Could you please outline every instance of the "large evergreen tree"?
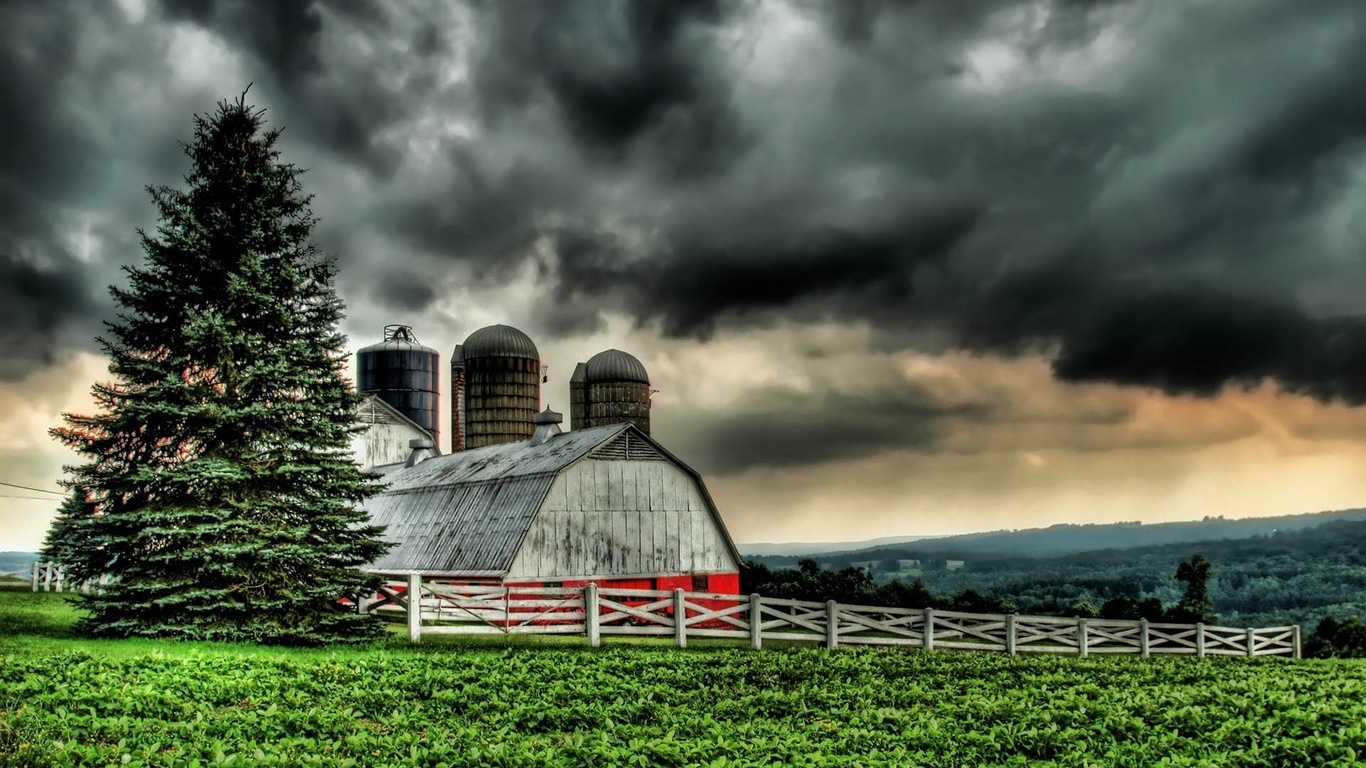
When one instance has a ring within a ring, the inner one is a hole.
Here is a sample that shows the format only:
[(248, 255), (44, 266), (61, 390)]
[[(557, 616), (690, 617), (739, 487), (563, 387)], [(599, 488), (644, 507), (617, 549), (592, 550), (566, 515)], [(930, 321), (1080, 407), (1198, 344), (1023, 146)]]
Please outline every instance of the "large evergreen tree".
[(100, 342), (110, 357), (113, 381), (95, 385), (96, 416), (68, 415), (53, 435), (88, 459), (71, 468), (71, 486), (87, 490), (96, 510), (80, 526), (92, 560), (86, 567), (115, 577), (101, 593), (84, 596), (82, 630), (94, 636), (140, 636), (307, 644), (374, 637), (382, 630), (372, 618), (341, 610), (337, 601), (374, 586), (356, 567), (379, 556), (387, 548), (359, 505), (379, 488), (358, 470), (348, 450), (358, 397), (345, 379), (344, 337), (338, 329), (343, 307), (333, 288), (335, 268), (309, 241), (315, 222), (299, 180), (302, 170), (279, 161), (278, 130), (265, 131), (262, 113), (245, 104), (245, 94), (235, 102), (222, 102), (213, 116), (196, 116), (187, 189), (148, 187), (161, 218), (155, 237), (140, 230), (146, 265), (126, 268), (130, 286), (110, 289), (120, 312)]
[(80, 489), (73, 489), (72, 493), (62, 503), (45, 539), (40, 554), (42, 560), (61, 565), (68, 581), (74, 583), (99, 575), (98, 570), (90, 567), (98, 562), (98, 550), (90, 535), (93, 507)]

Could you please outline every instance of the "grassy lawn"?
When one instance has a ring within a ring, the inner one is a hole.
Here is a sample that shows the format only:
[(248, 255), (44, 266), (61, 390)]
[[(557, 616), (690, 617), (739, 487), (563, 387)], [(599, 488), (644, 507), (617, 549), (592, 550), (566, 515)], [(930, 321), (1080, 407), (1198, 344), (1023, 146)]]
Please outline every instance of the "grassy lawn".
[(609, 638), (596, 650), (577, 637), (437, 638), (413, 648), (399, 635), (363, 648), (281, 649), (228, 644), (83, 640), (69, 636), (75, 613), (60, 595), (0, 590), (0, 766), (452, 766), (768, 765), (909, 766), (1014, 765), (1357, 765), (1366, 760), (1366, 663), (1226, 658), (1007, 657), (995, 654), (866, 649), (829, 652), (816, 648), (745, 649), (700, 643), (680, 652), (664, 640)]

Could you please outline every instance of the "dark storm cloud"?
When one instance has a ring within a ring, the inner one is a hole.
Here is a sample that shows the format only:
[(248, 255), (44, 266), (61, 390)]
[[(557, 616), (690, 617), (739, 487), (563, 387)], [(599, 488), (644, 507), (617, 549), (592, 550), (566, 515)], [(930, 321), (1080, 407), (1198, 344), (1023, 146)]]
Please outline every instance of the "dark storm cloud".
[(940, 259), (970, 231), (980, 211), (969, 206), (945, 207), (941, 210), (908, 210), (889, 227), (867, 230), (832, 225), (773, 232), (748, 240), (743, 232), (726, 233), (715, 241), (689, 242), (681, 237), (648, 260), (626, 255), (629, 248), (609, 238), (595, 238), (573, 230), (559, 233), (557, 247), (560, 283), (556, 298), (560, 302), (583, 302), (592, 298), (592, 306), (624, 296), (630, 303), (625, 306), (641, 320), (658, 320), (666, 335), (707, 337), (721, 318), (794, 310), (804, 301), (823, 306), (832, 299), (854, 313), (869, 311), (872, 306), (900, 306), (911, 298), (916, 268)]
[(420, 274), (403, 271), (392, 270), (381, 274), (374, 284), (371, 298), (387, 309), (416, 313), (424, 311), (437, 297), (437, 292), (430, 278)]
[[(33, 368), (55, 363), (74, 347), (92, 347), (97, 317), (97, 289), (90, 285), (88, 271), (70, 254), (58, 213), (63, 205), (86, 198), (85, 182), (102, 164), (98, 127), (78, 121), (79, 112), (63, 101), (57, 92), (63, 79), (79, 76), (75, 63), (80, 47), (79, 22), (88, 11), (71, 4), (53, 3), (43, 15), (17, 3), (0, 6), (0, 29), (4, 29), (4, 44), (0, 46), (0, 103), (9, 105), (0, 126), (0, 380), (22, 380)], [(113, 23), (101, 9), (88, 12)]]
[(990, 404), (977, 402), (949, 402), (912, 383), (900, 380), (853, 391), (825, 390), (804, 392), (772, 386), (752, 391), (740, 402), (703, 413), (692, 413), (672, 424), (667, 413), (657, 414), (655, 423), (677, 437), (679, 456), (706, 474), (732, 474), (758, 467), (787, 467), (807, 465), (824, 461), (857, 459), (890, 449), (931, 450), (942, 447), (955, 419), (979, 420), (990, 417), (995, 408)]
[(60, 361), (73, 342), (71, 327), (93, 319), (93, 304), (87, 287), (69, 262), (58, 268), (41, 268), (8, 254), (0, 252), (0, 322), (0, 381), (20, 381), (35, 367), (51, 365)]
[[(408, 117), (419, 103), (385, 81), (383, 69), (374, 62), (348, 56), (325, 58), (323, 48), (328, 33), (336, 43), (346, 39), (381, 40), (393, 34), (390, 24), (394, 6), (372, 0), (302, 0), (298, 2), (262, 3), (245, 0), (161, 0), (161, 11), (167, 20), (192, 23), (214, 33), (258, 62), (267, 89), (277, 89), (284, 96), (276, 122), (301, 132), (306, 140), (380, 175), (391, 174), (401, 159), (398, 152), (377, 139), (381, 131)], [(440, 47), (438, 32), (428, 24), (410, 47), (427, 53), (412, 57), (421, 62)]]
[(733, 5), (722, 0), (605, 0), (601, 2), (494, 3), (483, 6), (481, 53), (473, 78), (485, 113), (492, 126), (547, 98), (576, 144), (596, 156), (617, 162), (632, 157), (632, 151), (658, 163), (674, 177), (686, 177), (722, 169), (744, 148), (747, 134), (731, 107), (728, 83), (714, 64), (720, 54), (713, 32), (729, 18)]
[(1366, 404), (1366, 317), (1315, 318), (1286, 297), (1241, 295), (1219, 286), (1195, 283), (1111, 285), (1073, 272), (1057, 271), (1009, 282), (988, 293), (967, 327), (968, 346), (984, 350), (1020, 352), (1033, 345), (1052, 347), (1054, 373), (1064, 381), (1102, 381), (1155, 388), (1169, 394), (1215, 395), (1226, 385), (1254, 387), (1270, 378), (1287, 390), (1327, 401)]
[[(538, 197), (533, 211), (555, 206), (567, 224), (529, 224), (557, 243), (555, 298), (585, 307), (616, 307), (669, 334), (705, 336), (719, 325), (763, 324), (781, 315), (869, 320), (888, 330), (933, 328), (952, 344), (983, 352), (1056, 354), (1055, 371), (1067, 381), (1101, 381), (1203, 395), (1268, 379), (1313, 397), (1366, 402), (1366, 325), (1353, 315), (1352, 294), (1366, 286), (1366, 242), (1359, 227), (1337, 253), (1322, 238), (1325, 212), (1366, 198), (1366, 191), (1344, 171), (1360, 161), (1366, 122), (1360, 95), (1366, 83), (1366, 5), (1324, 1), (1305, 6), (1266, 1), (1204, 8), (1184, 25), (1165, 23), (1162, 12), (1121, 2), (832, 4), (817, 6), (828, 34), (844, 47), (810, 51), (805, 104), (769, 100), (737, 105), (739, 123), (754, 127), (755, 143), (699, 189), (658, 186), (616, 174), (589, 178), (634, 185), (645, 202), (606, 211), (588, 183), (575, 200)], [(840, 184), (844, 175), (865, 169), (930, 192), (906, 196), (893, 184), (865, 191)], [(754, 76), (732, 61), (737, 84)], [(553, 87), (542, 102), (564, 110)], [(635, 217), (624, 233), (610, 220)]]
[[(146, 83), (177, 63), (159, 45), (175, 29), (207, 30), (270, 102), (272, 122), (314, 162), (320, 240), (342, 257), (343, 283), (357, 309), (432, 310), (448, 266), (473, 276), (473, 290), (521, 280), (529, 263), (540, 265), (542, 300), (532, 321), (565, 337), (603, 328), (605, 313), (623, 313), (667, 335), (705, 337), (721, 327), (743, 329), (779, 319), (871, 322), (879, 342), (1008, 354), (1045, 350), (1064, 380), (1110, 382), (1209, 395), (1228, 385), (1272, 380), (1319, 398), (1366, 399), (1356, 298), (1366, 288), (1366, 227), (1351, 212), (1366, 204), (1366, 189), (1355, 170), (1366, 148), (1366, 7), (1351, 0), (1251, 0), (1182, 10), (1117, 0), (476, 3), (456, 6), (355, 2), (247, 3), (245, 0), (164, 0), (139, 24), (112, 6), (80, 11), (74, 4), (8, 5), (1, 9), (0, 98), (24, 106), (0, 125), (0, 250), (36, 292), (55, 291), (67, 298), (40, 326), (61, 330), (97, 315), (88, 288), (108, 282), (108, 266), (137, 259), (136, 251), (109, 253), (94, 270), (70, 256), (60, 211), (96, 199), (124, 218), (140, 185), (106, 168), (120, 157), (183, 171), (150, 146), (186, 138), (189, 113), (122, 116), (128, 136), (112, 136), (86, 109), (88, 91), (110, 88), (120, 74)], [(356, 170), (367, 187), (362, 199), (341, 199), (326, 183)], [(201, 112), (246, 83), (230, 85), (203, 103), (182, 94), (159, 106)], [(130, 36), (118, 56), (92, 57), (92, 38)], [(375, 259), (371, 243), (390, 238), (392, 255)]]

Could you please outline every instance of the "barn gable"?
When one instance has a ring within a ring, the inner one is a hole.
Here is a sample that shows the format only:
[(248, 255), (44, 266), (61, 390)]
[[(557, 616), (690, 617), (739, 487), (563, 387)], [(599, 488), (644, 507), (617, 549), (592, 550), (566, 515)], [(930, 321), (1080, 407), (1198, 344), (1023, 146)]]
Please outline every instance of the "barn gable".
[(409, 441), (416, 438), (432, 439), (432, 434), (376, 395), (371, 394), (358, 405), (356, 421), (365, 428), (351, 437), (351, 449), (356, 461), (362, 468), (369, 469), (405, 460), (409, 452)]
[(374, 523), (388, 526), (383, 537), (397, 545), (369, 567), (383, 571), (416, 571), (436, 575), (551, 580), (578, 577), (667, 573), (735, 573), (741, 560), (698, 474), (632, 425), (620, 424), (558, 434), (539, 446), (523, 443), (502, 444), (425, 460), (413, 467), (384, 473), (390, 489), (365, 505)]
[[(740, 567), (724, 528), (694, 476), (655, 450), (648, 459), (613, 459), (614, 450), (600, 450), (566, 468), (554, 480), (509, 569), (507, 578), (526, 581), (571, 580), (601, 577), (626, 578), (675, 574), (736, 573)], [(643, 440), (637, 450), (644, 452), (648, 447)]]
[(640, 434), (627, 431), (617, 437), (608, 441), (589, 455), (593, 460), (664, 461), (670, 461), (664, 454), (657, 450), (653, 441)]

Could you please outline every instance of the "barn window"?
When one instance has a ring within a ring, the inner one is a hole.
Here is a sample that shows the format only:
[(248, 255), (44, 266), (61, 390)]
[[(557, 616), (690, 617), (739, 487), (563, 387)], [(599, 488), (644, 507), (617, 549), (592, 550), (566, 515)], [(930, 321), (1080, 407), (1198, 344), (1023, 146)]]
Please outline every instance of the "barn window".
[(694, 575), (691, 580), (692, 584), (691, 591), (696, 592), (706, 592), (708, 587), (708, 577), (704, 575)]
[(550, 588), (554, 589), (563, 587), (563, 582), (555, 581), (550, 582), (546, 582), (542, 585), (546, 588)]

